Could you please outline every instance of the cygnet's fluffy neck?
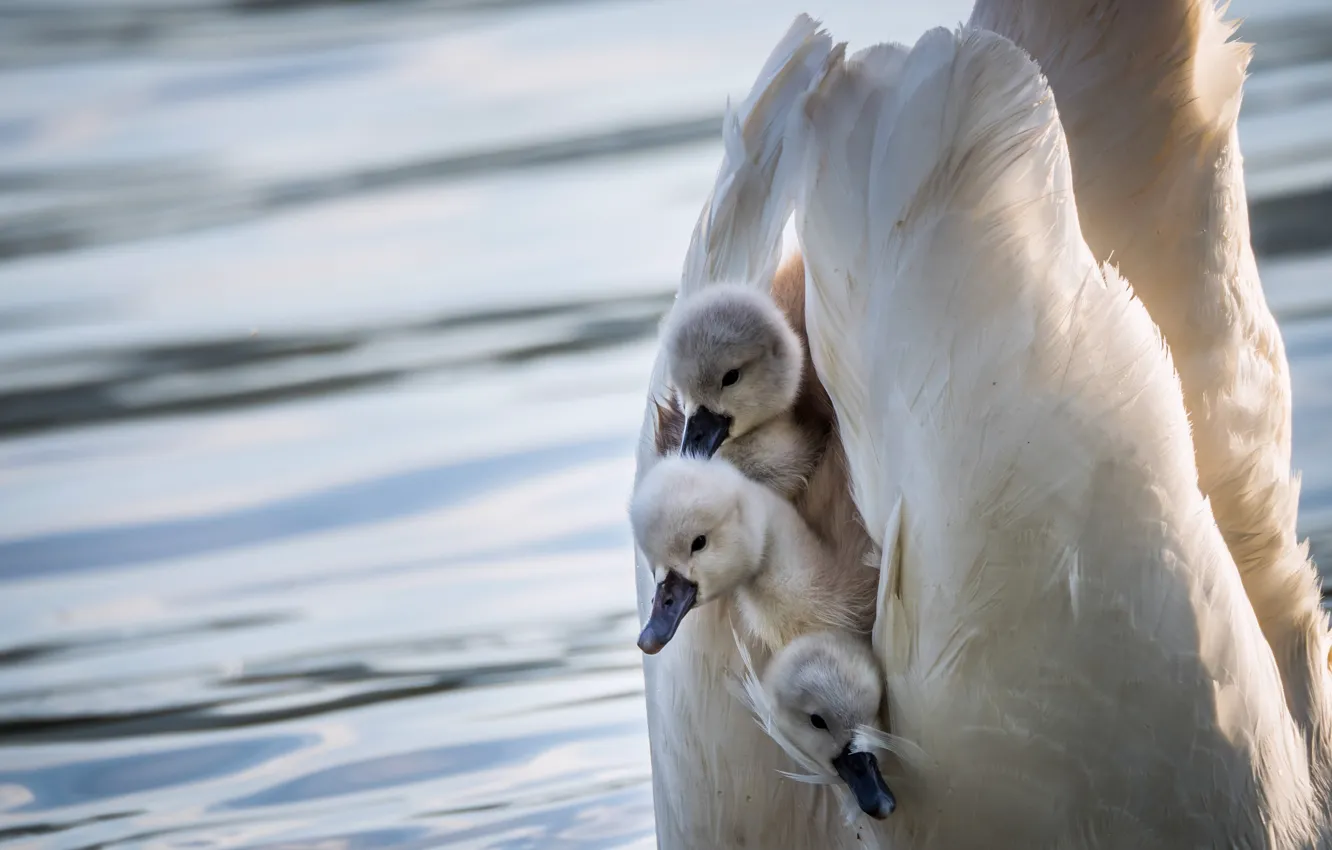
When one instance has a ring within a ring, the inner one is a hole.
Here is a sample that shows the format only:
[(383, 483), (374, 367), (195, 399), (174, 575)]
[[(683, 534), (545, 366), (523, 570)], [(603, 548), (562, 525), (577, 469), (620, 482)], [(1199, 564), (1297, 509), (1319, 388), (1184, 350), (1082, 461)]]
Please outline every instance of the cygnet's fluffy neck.
[(821, 439), (797, 422), (792, 413), (786, 413), (768, 421), (739, 437), (726, 441), (717, 453), (735, 466), (748, 477), (769, 487), (791, 500), (802, 491), (820, 453)]
[(810, 529), (792, 505), (767, 488), (751, 481), (749, 489), (752, 509), (761, 511), (765, 542), (761, 564), (749, 580), (735, 590), (735, 603), (745, 627), (754, 638), (775, 651), (800, 634), (830, 628), (864, 631), (873, 612), (873, 596), (864, 583), (855, 581), (852, 572), (835, 564), (833, 553)]

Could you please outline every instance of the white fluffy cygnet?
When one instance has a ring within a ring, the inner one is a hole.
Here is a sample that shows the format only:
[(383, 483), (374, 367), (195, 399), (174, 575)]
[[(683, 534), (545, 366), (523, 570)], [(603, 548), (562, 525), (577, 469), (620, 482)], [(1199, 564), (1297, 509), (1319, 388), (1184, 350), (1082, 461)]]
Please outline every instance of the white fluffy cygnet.
[(631, 502), (630, 513), (635, 536), (658, 585), (651, 614), (638, 643), (650, 655), (662, 650), (691, 609), (720, 599), (732, 599), (747, 632), (774, 651), (802, 633), (830, 628), (867, 631), (874, 607), (874, 584), (863, 579), (871, 571), (838, 569), (832, 551), (815, 536), (791, 504), (769, 488), (750, 479), (725, 460), (676, 456), (664, 458), (644, 477)]

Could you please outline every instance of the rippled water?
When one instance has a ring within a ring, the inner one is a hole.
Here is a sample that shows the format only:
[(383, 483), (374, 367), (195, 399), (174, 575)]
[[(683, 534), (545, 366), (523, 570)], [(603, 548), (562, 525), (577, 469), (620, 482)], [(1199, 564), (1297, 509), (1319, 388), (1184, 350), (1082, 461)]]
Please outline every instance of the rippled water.
[[(202, 0), (0, 2), (0, 839), (16, 846), (651, 847), (651, 792), (625, 503), (655, 324), (668, 303), (691, 226), (717, 163), (716, 126), (725, 95), (743, 92), (768, 48), (802, 7), (860, 41), (912, 38), (929, 25), (963, 19), (970, 4), (865, 3), (440, 0), (354, 4)], [(1304, 470), (1303, 526), (1325, 564), (1332, 561), (1332, 11), (1316, 0), (1248, 2), (1245, 35), (1259, 44), (1242, 125), (1265, 282), (1285, 330), (1296, 390), (1296, 464)]]

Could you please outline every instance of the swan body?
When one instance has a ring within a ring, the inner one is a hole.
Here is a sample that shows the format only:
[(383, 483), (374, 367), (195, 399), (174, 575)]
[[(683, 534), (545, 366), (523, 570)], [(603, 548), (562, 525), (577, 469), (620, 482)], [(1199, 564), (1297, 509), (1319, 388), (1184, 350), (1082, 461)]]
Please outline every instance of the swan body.
[(1034, 63), (1006, 38), (972, 29), (928, 32), (912, 50), (886, 44), (831, 68), (803, 108), (806, 158), (796, 219), (807, 265), (807, 322), (813, 361), (834, 405), (858, 508), (884, 556), (876, 630), (894, 730), (929, 755), (927, 765), (894, 782), (899, 811), (876, 828), (899, 847), (1307, 847), (1315, 842), (1326, 801), (1317, 799), (1301, 734), (1286, 705), (1276, 664), (1199, 483), (1187, 416), (1172, 362), (1149, 315), (1114, 269), (1100, 266), (1081, 234), (1067, 151), (1054, 99)]
[(1291, 410), (1289, 373), (1281, 334), (1265, 300), (1250, 242), (1248, 212), (1236, 122), (1250, 46), (1229, 40), (1235, 28), (1209, 0), (978, 0), (970, 21), (1016, 41), (1038, 61), (1057, 98), (1067, 138), (1081, 227), (1097, 259), (1113, 261), (1129, 280), (1170, 346), (1191, 420), (1200, 488), (1208, 498), (1280, 671), (1289, 706), (1303, 732), (1325, 794), (1332, 798), (1332, 675), (1328, 629), (1313, 569), (1295, 531), (1300, 481), (1291, 475)]
[(694, 588), (687, 599), (677, 599), (672, 605), (696, 608), (730, 597), (747, 633), (772, 652), (801, 634), (830, 627), (868, 632), (873, 616), (874, 584), (863, 577), (873, 575), (867, 570), (843, 571), (832, 560), (830, 550), (810, 531), (792, 505), (772, 490), (752, 480), (724, 460), (680, 456), (663, 459), (644, 478), (634, 494), (630, 510), (634, 534), (661, 588), (672, 574)]

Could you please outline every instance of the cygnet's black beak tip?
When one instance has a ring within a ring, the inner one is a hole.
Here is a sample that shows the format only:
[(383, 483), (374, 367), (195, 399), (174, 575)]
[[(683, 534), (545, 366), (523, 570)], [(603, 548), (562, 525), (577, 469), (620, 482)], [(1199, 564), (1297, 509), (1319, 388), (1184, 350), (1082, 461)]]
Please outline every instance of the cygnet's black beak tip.
[(855, 796), (859, 807), (867, 814), (877, 819), (885, 819), (896, 809), (896, 799), (882, 778), (875, 755), (867, 752), (851, 752), (849, 747), (831, 761), (838, 774)]
[(730, 429), (733, 423), (732, 417), (715, 413), (705, 407), (699, 407), (686, 419), (680, 449), (682, 455), (706, 458), (711, 458), (730, 434)]
[(697, 596), (698, 586), (675, 571), (668, 571), (665, 578), (657, 585), (651, 613), (639, 637), (637, 644), (644, 653), (651, 655), (660, 652), (673, 637), (684, 617), (693, 606)]

